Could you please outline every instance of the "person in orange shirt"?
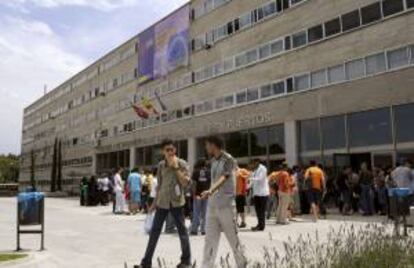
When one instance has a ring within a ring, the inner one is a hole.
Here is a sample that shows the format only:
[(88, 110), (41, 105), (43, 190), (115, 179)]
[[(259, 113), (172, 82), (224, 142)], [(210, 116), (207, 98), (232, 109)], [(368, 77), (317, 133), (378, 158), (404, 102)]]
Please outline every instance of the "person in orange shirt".
[(276, 179), (279, 172), (279, 167), (278, 170), (277, 170), (273, 172), (268, 176), (269, 186), (270, 192), (269, 201), (267, 205), (267, 219), (270, 219), (272, 215), (273, 213), (274, 215), (276, 211), (275, 211), (278, 205), (278, 199), (277, 188), (278, 188)]
[(246, 204), (247, 189), (249, 182), (249, 180), (251, 173), (249, 170), (243, 168), (239, 168), (237, 171), (236, 176), (236, 198), (237, 222), (240, 216), (241, 222), (238, 226), (239, 228), (243, 228), (247, 227), (246, 220), (245, 208)]
[(291, 202), (291, 196), (292, 182), (290, 174), (288, 172), (288, 168), (284, 165), (280, 172), (278, 172), (276, 176), (276, 180), (278, 187), (279, 203), (277, 211), (277, 223), (280, 224), (288, 224), (289, 222), (287, 218), (288, 216), (288, 209)]
[(323, 170), (318, 167), (315, 161), (310, 161), (310, 167), (306, 170), (305, 175), (305, 182), (308, 186), (308, 198), (311, 205), (311, 211), (313, 215), (315, 223), (319, 217), (320, 205), (324, 188), (324, 174)]

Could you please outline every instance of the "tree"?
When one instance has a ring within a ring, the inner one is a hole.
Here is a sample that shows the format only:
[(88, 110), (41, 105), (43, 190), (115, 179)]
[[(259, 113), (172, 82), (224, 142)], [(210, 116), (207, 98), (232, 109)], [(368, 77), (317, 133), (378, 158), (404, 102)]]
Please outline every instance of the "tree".
[(56, 136), (54, 144), (53, 154), (52, 158), (53, 158), (52, 162), (51, 177), (51, 192), (55, 192), (56, 190), (56, 186), (57, 168), (57, 160), (58, 140)]
[(13, 183), (18, 182), (19, 173), (20, 161), (19, 157), (11, 154), (7, 155), (0, 155), (0, 183)]
[(30, 174), (30, 180), (32, 188), (35, 188), (36, 184), (35, 179), (35, 168), (36, 160), (36, 156), (33, 149), (31, 151), (31, 157)]
[(58, 191), (62, 191), (62, 144), (61, 140), (59, 140), (58, 144), (57, 165), (57, 189)]

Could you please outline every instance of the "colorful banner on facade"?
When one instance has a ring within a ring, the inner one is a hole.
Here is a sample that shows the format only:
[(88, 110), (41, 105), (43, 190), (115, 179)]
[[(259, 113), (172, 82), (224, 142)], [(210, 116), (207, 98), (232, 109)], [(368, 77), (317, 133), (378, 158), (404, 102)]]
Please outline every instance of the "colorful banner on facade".
[(140, 34), (139, 37), (139, 81), (141, 83), (167, 75), (170, 72), (180, 67), (189, 65), (189, 27), (190, 23), (189, 16), (189, 5), (186, 5), (163, 20)]

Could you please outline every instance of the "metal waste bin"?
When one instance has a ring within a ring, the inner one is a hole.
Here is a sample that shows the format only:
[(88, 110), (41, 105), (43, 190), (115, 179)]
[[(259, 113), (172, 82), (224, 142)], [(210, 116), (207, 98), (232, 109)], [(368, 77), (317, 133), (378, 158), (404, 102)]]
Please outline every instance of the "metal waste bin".
[(389, 217), (393, 219), (394, 221), (396, 234), (399, 235), (399, 228), (401, 222), (404, 228), (404, 235), (407, 235), (407, 216), (410, 215), (410, 189), (406, 188), (392, 188), (388, 190), (389, 198)]
[[(18, 204), (17, 207), (17, 250), (21, 250), (20, 245), (20, 234), (41, 234), (41, 250), (45, 249), (44, 248), (44, 194), (39, 192), (25, 192), (23, 193), (19, 193), (17, 197)], [(32, 229), (28, 230), (26, 229), (22, 230), (20, 226), (35, 226), (40, 225), (41, 229), (34, 230)]]

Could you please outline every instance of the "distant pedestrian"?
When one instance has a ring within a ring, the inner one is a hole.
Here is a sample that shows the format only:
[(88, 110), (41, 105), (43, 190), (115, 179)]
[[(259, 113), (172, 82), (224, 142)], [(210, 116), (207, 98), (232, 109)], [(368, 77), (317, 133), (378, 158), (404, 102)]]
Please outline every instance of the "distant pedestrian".
[(237, 222), (239, 217), (240, 219), (240, 223), (238, 226), (239, 228), (243, 228), (247, 227), (246, 221), (246, 217), (245, 208), (247, 204), (247, 195), (248, 189), (249, 179), (251, 175), (251, 172), (244, 168), (240, 168), (237, 170), (236, 177), (236, 204), (237, 216), (236, 220)]
[(279, 200), (277, 210), (277, 223), (280, 224), (287, 224), (289, 223), (288, 218), (288, 209), (292, 199), (291, 195), (292, 193), (292, 180), (290, 175), (286, 166), (283, 166), (280, 170), (276, 175), (276, 180), (278, 187), (278, 192)]
[(268, 180), (267, 177), (267, 169), (262, 163), (261, 165), (260, 159), (254, 159), (252, 162), (253, 171), (251, 177), (251, 187), (253, 191), (254, 204), (258, 223), (256, 227), (252, 227), (252, 231), (264, 231), (266, 222), (266, 213), (267, 201), (270, 193)]
[(369, 216), (373, 215), (374, 211), (374, 200), (373, 196), (374, 178), (373, 173), (368, 169), (368, 165), (365, 161), (361, 165), (361, 169), (359, 173), (360, 184), (361, 188), (361, 194), (360, 201), (362, 211), (364, 216)]
[(199, 160), (195, 165), (192, 177), (193, 203), (193, 211), (192, 216), (191, 235), (198, 235), (199, 230), (203, 236), (205, 235), (206, 215), (207, 209), (208, 199), (202, 199), (201, 194), (205, 191), (209, 190), (211, 185), (211, 180), (210, 171), (208, 168), (205, 160)]
[(117, 214), (121, 214), (126, 212), (126, 207), (125, 209), (126, 204), (125, 195), (124, 196), (125, 190), (125, 186), (124, 182), (122, 178), (123, 168), (119, 167), (121, 168), (118, 168), (117, 172), (114, 177), (114, 188), (116, 201), (115, 206), (115, 213)]
[(139, 174), (138, 169), (134, 167), (128, 177), (127, 184), (128, 182), (128, 188), (130, 192), (129, 205), (129, 209), (132, 214), (135, 214), (139, 212), (141, 201), (141, 174)]
[(320, 211), (320, 206), (322, 198), (325, 177), (324, 179), (324, 172), (317, 165), (315, 161), (310, 161), (310, 167), (306, 170), (305, 175), (305, 180), (308, 186), (308, 198), (311, 205), (311, 210), (315, 223), (319, 219)]

